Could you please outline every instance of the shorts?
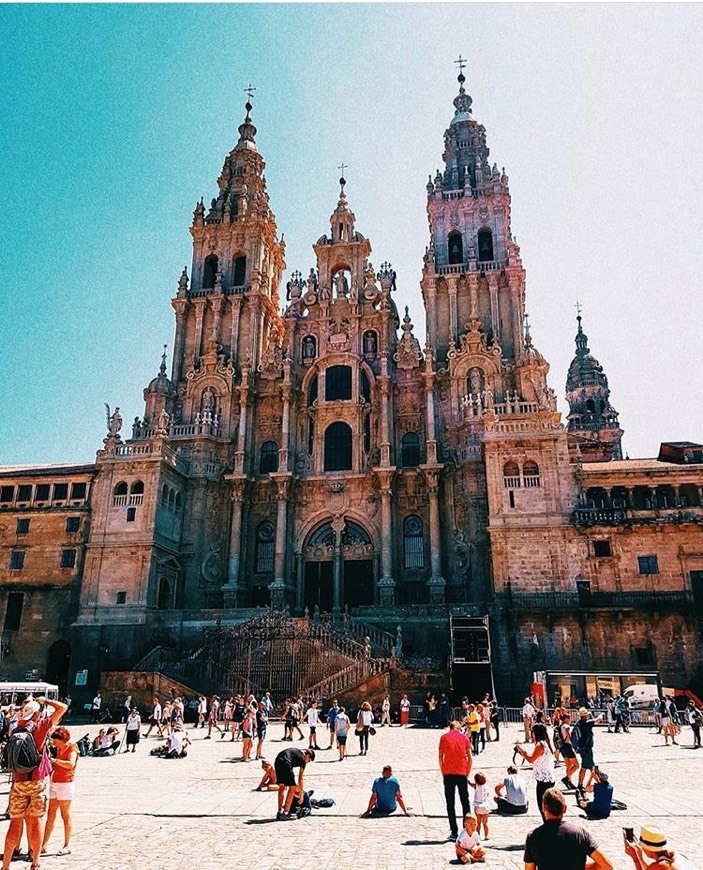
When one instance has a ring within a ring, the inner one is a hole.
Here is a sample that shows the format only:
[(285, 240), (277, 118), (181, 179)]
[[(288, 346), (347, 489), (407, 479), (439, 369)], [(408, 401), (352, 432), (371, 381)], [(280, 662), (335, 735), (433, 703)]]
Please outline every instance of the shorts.
[(48, 803), (48, 778), (40, 780), (14, 783), (10, 791), (8, 811), (10, 818), (21, 818), (28, 816), (41, 818), (46, 814)]
[(266, 726), (262, 726), (257, 729), (257, 734), (258, 740), (264, 740), (266, 736), (267, 727)]
[(340, 747), (346, 745), (347, 739), (347, 734), (337, 734), (336, 737), (337, 743)]
[(71, 801), (74, 799), (75, 789), (75, 784), (73, 781), (67, 782), (53, 782), (52, 780), (50, 788), (50, 799), (58, 801)]
[(572, 746), (568, 743), (564, 743), (559, 749), (561, 753), (563, 758), (567, 758), (571, 759), (576, 757)]
[(311, 736), (312, 735), (316, 733), (316, 726), (312, 725), (310, 726), (309, 727)]
[(581, 758), (581, 762), (580, 766), (584, 769), (591, 770), (594, 766), (594, 759), (593, 748), (589, 747), (590, 748), (582, 748), (579, 752)]
[(284, 762), (280, 764), (277, 758), (275, 764), (276, 781), (278, 785), (291, 786), (295, 786), (296, 784), (294, 770), (291, 766)]

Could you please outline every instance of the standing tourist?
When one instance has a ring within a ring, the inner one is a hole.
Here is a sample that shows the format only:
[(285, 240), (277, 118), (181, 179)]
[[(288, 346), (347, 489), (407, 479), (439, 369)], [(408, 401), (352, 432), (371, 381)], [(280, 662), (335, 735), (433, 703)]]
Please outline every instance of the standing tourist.
[(525, 742), (530, 742), (532, 739), (531, 733), (536, 711), (533, 705), (530, 697), (526, 697), (524, 703), (522, 710), (522, 718), (525, 737)]
[(102, 699), (101, 692), (98, 691), (92, 702), (91, 707), (91, 721), (96, 724), (99, 720), (101, 711), (102, 703)]
[(597, 844), (588, 831), (563, 820), (567, 805), (561, 791), (553, 788), (546, 791), (543, 797), (543, 806), (539, 808), (545, 821), (527, 836), (524, 854), (524, 870), (585, 870), (587, 860), (590, 858), (589, 868), (601, 870), (612, 870), (613, 865), (607, 857), (600, 852)]
[(219, 732), (222, 738), (223, 732), (219, 725), (218, 721), (220, 708), (220, 701), (218, 695), (213, 695), (210, 702), (210, 707), (208, 715), (208, 732), (204, 739), (211, 739), (211, 734), (213, 727)]
[(204, 728), (207, 715), (207, 701), (204, 695), (200, 695), (198, 699), (197, 718), (196, 727)]
[(490, 812), (489, 793), (486, 777), (481, 771), (477, 771), (472, 782), (469, 779), (469, 784), (474, 790), (474, 812), (477, 822), (477, 829), (480, 835), (483, 828), (483, 839), (489, 839), (488, 818)]
[(692, 730), (693, 736), (693, 748), (701, 748), (701, 738), (700, 729), (703, 722), (703, 712), (698, 708), (693, 700), (691, 700), (687, 708), (687, 712), (688, 722)]
[(126, 721), (131, 711), (132, 707), (132, 697), (130, 693), (126, 698), (123, 704), (121, 722), (123, 725)]
[(334, 726), (339, 755), (339, 761), (343, 761), (346, 755), (346, 746), (349, 729), (351, 725), (349, 717), (347, 715), (344, 707), (340, 707), (335, 719), (335, 724)]
[(155, 726), (157, 729), (157, 733), (160, 737), (161, 731), (162, 707), (157, 697), (154, 697), (152, 703), (152, 709), (149, 728), (144, 736), (148, 738), (152, 730)]
[(467, 710), (468, 710), (465, 723), (467, 728), (467, 731), (471, 740), (472, 750), (473, 754), (476, 755), (480, 752), (479, 746), (480, 728), (480, 719), (475, 707), (473, 704), (469, 704)]
[(391, 728), (391, 722), (390, 713), (391, 705), (390, 698), (388, 694), (386, 694), (383, 700), (381, 709), (382, 713), (380, 725), (382, 727), (387, 724)]
[(367, 700), (362, 704), (357, 716), (356, 731), (359, 740), (360, 750), (359, 755), (365, 755), (368, 753), (369, 741), (369, 735), (373, 722), (373, 714), (371, 705)]
[(253, 747), (253, 743), (256, 726), (256, 720), (255, 715), (251, 709), (247, 708), (241, 725), (242, 747), (242, 760), (246, 762), (250, 761), (250, 755)]
[(566, 774), (561, 781), (567, 789), (576, 790), (576, 785), (571, 778), (579, 770), (579, 762), (571, 742), (571, 735), (570, 718), (569, 713), (565, 712), (561, 714), (558, 728), (555, 729), (555, 737), (558, 733), (560, 740), (561, 753), (566, 769)]
[(490, 724), (493, 728), (495, 733), (495, 740), (497, 743), (500, 739), (500, 710), (496, 701), (492, 700), (489, 707), (490, 717)]
[(128, 752), (131, 746), (131, 751), (134, 753), (139, 742), (141, 731), (141, 718), (137, 707), (132, 707), (130, 712), (126, 720), (126, 747), (124, 751)]
[(455, 804), (455, 791), (458, 791), (462, 809), (462, 817), (470, 812), (470, 806), (468, 792), (468, 777), (471, 771), (472, 761), (471, 745), (469, 739), (460, 729), (460, 722), (452, 721), (449, 725), (450, 730), (441, 737), (439, 743), (439, 767), (443, 780), (447, 814), (450, 826), (449, 841), (456, 841), (458, 833)]
[(70, 854), (70, 843), (72, 831), (71, 806), (74, 796), (74, 783), (75, 771), (79, 755), (78, 745), (70, 742), (70, 734), (67, 728), (60, 726), (51, 733), (51, 739), (57, 755), (52, 762), (53, 771), (50, 788), (50, 797), (47, 820), (42, 845), (42, 854), (46, 852), (46, 847), (53, 831), (57, 813), (60, 812), (64, 829), (64, 844), (58, 855), (65, 855)]
[(546, 791), (554, 787), (554, 756), (545, 725), (537, 722), (532, 729), (535, 745), (533, 751), (529, 754), (520, 745), (516, 746), (516, 752), (533, 765), (533, 773), (536, 783), (536, 795), (537, 803), (543, 818), (546, 822), (542, 806), (542, 798)]
[(307, 711), (306, 714), (307, 723), (309, 728), (309, 748), (319, 749), (317, 742), (316, 735), (317, 727), (322, 725), (317, 708), (317, 702), (313, 701)]
[[(10, 790), (8, 811), (10, 822), (5, 841), (3, 860), (3, 870), (8, 870), (15, 850), (19, 844), (23, 828), (26, 823), (29, 848), (32, 858), (32, 870), (38, 870), (43, 832), (43, 818), (47, 810), (48, 785), (52, 767), (45, 745), (47, 736), (56, 727), (67, 710), (67, 704), (41, 696), (36, 699), (26, 701), (20, 711), (17, 725), (7, 744), (7, 765), (12, 774), (12, 785)], [(28, 756), (32, 747), (30, 740), (40, 755), (39, 764), (28, 770)], [(45, 708), (51, 708), (51, 714), (41, 718)]]
[(263, 745), (266, 735), (269, 716), (266, 706), (263, 700), (259, 702), (256, 714), (256, 726), (257, 738), (256, 759), (261, 760), (263, 753)]
[[(315, 760), (315, 753), (312, 749), (301, 750), (292, 747), (280, 752), (276, 757), (274, 767), (278, 792), (278, 807), (277, 820), (287, 820), (296, 818), (289, 813), (296, 793), (302, 795), (304, 784), (304, 771), (307, 763)], [(297, 784), (295, 778), (295, 768), (299, 768), (299, 775)]]
[(578, 788), (583, 797), (585, 774), (589, 772), (589, 782), (585, 785), (590, 785), (593, 775), (593, 770), (595, 766), (594, 757), (594, 737), (593, 730), (595, 725), (602, 721), (603, 713), (596, 717), (591, 717), (588, 710), (584, 707), (579, 707), (579, 720), (571, 730), (571, 743), (575, 750), (580, 754), (581, 758), (578, 782)]
[(327, 722), (330, 738), (328, 749), (332, 749), (334, 744), (335, 736), (335, 720), (340, 711), (338, 704), (337, 699), (332, 699), (332, 703), (328, 711), (327, 718)]
[(407, 695), (404, 694), (401, 699), (399, 705), (400, 723), (402, 727), (407, 727), (409, 722), (410, 708), (410, 702)]

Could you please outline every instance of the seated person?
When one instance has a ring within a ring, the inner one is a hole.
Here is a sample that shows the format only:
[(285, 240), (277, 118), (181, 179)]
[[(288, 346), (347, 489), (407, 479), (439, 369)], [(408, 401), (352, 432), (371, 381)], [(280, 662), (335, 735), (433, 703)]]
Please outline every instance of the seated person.
[(99, 738), (99, 744), (98, 749), (93, 751), (94, 756), (111, 756), (115, 754), (119, 747), (120, 743), (120, 737), (117, 728), (111, 726), (106, 731), (102, 729), (98, 736)]
[[(498, 813), (511, 814), (525, 814), (528, 810), (527, 787), (525, 781), (513, 764), (507, 768), (507, 775), (502, 782), (495, 786), (495, 798)], [(505, 796), (501, 795), (505, 789)]]
[(290, 813), (297, 815), (298, 818), (309, 816), (312, 808), (311, 799), (312, 794), (314, 794), (314, 790), (308, 790), (301, 789), (299, 785), (295, 792), (291, 806)]
[(593, 786), (593, 800), (589, 802), (580, 797), (577, 797), (577, 803), (579, 807), (585, 811), (589, 819), (604, 819), (609, 817), (612, 808), (613, 790), (613, 786), (609, 782), (607, 774), (596, 767), (593, 772), (594, 785)]
[(186, 747), (192, 743), (187, 736), (181, 723), (177, 722), (173, 726), (172, 730), (166, 741), (166, 747), (165, 758), (184, 758), (188, 755)]
[(392, 770), (390, 764), (383, 767), (382, 776), (375, 779), (372, 787), (372, 791), (367, 809), (360, 817), (367, 818), (371, 816), (386, 816), (394, 812), (399, 804), (405, 815), (409, 815), (402, 796), (399, 782), (392, 774)]
[(477, 821), (476, 816), (472, 813), (467, 813), (464, 818), (464, 826), (455, 843), (455, 851), (458, 858), (463, 864), (485, 862), (485, 852), (480, 843), (480, 838), (477, 829)]
[(101, 749), (101, 744), (106, 732), (106, 729), (100, 729), (97, 736), (93, 740), (91, 744), (91, 751), (96, 752)]
[(260, 782), (255, 791), (277, 791), (278, 788), (275, 771), (274, 767), (266, 760), (262, 760), (261, 765), (264, 773)]

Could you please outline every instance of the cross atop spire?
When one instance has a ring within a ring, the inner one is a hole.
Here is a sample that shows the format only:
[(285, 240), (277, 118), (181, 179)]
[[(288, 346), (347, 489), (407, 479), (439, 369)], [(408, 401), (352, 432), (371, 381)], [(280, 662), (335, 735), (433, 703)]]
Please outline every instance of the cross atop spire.
[(257, 90), (257, 88), (251, 85), (251, 82), (244, 90), (245, 93), (247, 93), (249, 102), (253, 97), (253, 92)]
[(340, 177), (339, 182), (343, 193), (345, 184), (346, 184), (346, 180), (344, 176), (344, 170), (349, 167), (342, 162), (338, 168), (340, 171)]
[(464, 59), (460, 54), (458, 59), (453, 62), (458, 65), (460, 70), (460, 74), (463, 73), (463, 70), (466, 66), (468, 62), (466, 59)]

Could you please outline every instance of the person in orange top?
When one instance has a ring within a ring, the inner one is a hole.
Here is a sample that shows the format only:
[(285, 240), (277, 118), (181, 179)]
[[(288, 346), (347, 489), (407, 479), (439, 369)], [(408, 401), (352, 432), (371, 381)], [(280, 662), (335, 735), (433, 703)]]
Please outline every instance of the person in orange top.
[(468, 790), (468, 777), (470, 773), (472, 764), (471, 744), (467, 736), (461, 731), (459, 722), (455, 720), (449, 723), (449, 731), (442, 735), (439, 744), (439, 766), (444, 782), (444, 788), (448, 819), (450, 824), (449, 840), (455, 842), (458, 835), (458, 829), (455, 806), (455, 789), (458, 790), (462, 808), (462, 816), (466, 816), (470, 809)]
[(50, 735), (57, 753), (53, 763), (53, 772), (50, 789), (50, 797), (48, 814), (42, 846), (42, 853), (46, 853), (46, 847), (54, 828), (57, 812), (60, 811), (64, 829), (64, 844), (58, 855), (65, 855), (70, 854), (70, 842), (72, 830), (71, 805), (74, 795), (74, 783), (75, 771), (79, 755), (78, 745), (70, 742), (70, 733), (67, 728), (60, 726)]

